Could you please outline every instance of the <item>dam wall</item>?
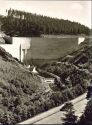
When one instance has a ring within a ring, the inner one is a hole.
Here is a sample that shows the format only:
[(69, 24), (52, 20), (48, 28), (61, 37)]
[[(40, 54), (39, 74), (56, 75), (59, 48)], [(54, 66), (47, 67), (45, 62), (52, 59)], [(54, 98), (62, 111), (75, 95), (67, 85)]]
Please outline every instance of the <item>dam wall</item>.
[(31, 43), (31, 38), (29, 37), (12, 37), (12, 44), (0, 44), (0, 46), (6, 50), (8, 52), (14, 57), (21, 61), (22, 63), (27, 53), (28, 49), (30, 49)]

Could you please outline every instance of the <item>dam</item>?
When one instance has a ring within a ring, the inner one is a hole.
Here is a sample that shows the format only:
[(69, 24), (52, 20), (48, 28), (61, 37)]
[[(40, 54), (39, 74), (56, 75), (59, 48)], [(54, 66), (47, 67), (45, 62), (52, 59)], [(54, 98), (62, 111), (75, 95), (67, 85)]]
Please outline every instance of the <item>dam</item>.
[(79, 36), (68, 36), (70, 37), (63, 36), (65, 37), (51, 38), (35, 37), (12, 37), (12, 41), (11, 43), (7, 43), (3, 42), (0, 44), (0, 46), (6, 50), (8, 52), (14, 57), (18, 59), (19, 61), (23, 62), (23, 60), (24, 60), (26, 56), (28, 60), (33, 59), (56, 59), (64, 55), (64, 54), (69, 52), (78, 47), (79, 44), (85, 40), (85, 37)]
[(31, 48), (28, 52), (28, 58), (30, 58), (30, 52), (31, 54), (31, 58), (34, 59), (55, 59), (60, 58), (60, 57), (65, 55), (67, 53), (75, 49), (79, 46), (80, 43), (84, 41), (84, 37), (74, 36), (74, 37), (72, 36), (68, 37), (64, 36), (66, 37), (57, 37), (59, 38), (51, 37), (47, 38), (49, 37), (32, 37), (31, 42)]
[(31, 38), (29, 37), (12, 37), (12, 42), (13, 43), (9, 44), (4, 43), (6, 44), (0, 44), (0, 46), (6, 50), (8, 52), (14, 57), (18, 59), (19, 61), (23, 62), (24, 59), (27, 53), (28, 49), (30, 49), (31, 43)]

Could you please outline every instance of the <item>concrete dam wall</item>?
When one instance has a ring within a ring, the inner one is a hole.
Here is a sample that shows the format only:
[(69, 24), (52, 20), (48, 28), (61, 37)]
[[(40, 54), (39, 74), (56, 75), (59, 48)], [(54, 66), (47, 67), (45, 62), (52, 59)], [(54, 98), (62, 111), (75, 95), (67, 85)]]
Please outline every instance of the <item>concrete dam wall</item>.
[(71, 51), (77, 47), (78, 47), (79, 44), (84, 41), (85, 38), (83, 37), (69, 37), (55, 38), (51, 38), (35, 37), (12, 37), (12, 43), (10, 44), (4, 43), (6, 44), (0, 44), (1, 48), (2, 47), (14, 57), (21, 61), (22, 63), (26, 56), (28, 60), (33, 59), (56, 59)]
[(21, 61), (23, 61), (27, 53), (27, 52), (31, 45), (31, 38), (29, 37), (12, 37), (12, 44), (1, 44), (0, 46), (2, 47), (14, 57)]

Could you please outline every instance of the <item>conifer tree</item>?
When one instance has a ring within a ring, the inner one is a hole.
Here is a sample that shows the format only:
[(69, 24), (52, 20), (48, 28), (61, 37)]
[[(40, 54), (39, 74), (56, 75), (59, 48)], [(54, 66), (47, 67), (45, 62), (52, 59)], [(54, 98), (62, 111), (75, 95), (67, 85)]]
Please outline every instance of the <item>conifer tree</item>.
[(78, 125), (84, 125), (82, 124), (87, 125), (92, 125), (92, 98), (88, 103), (82, 116), (81, 117)]
[(64, 122), (63, 125), (76, 125), (77, 121), (77, 115), (76, 117), (75, 113), (72, 103), (69, 107), (69, 108), (65, 114), (65, 118), (64, 116), (63, 121)]

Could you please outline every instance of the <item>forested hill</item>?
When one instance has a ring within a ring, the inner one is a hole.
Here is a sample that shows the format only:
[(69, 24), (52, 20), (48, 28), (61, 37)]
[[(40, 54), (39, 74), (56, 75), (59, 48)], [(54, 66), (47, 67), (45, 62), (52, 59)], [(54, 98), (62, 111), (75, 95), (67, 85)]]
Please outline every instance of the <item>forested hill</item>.
[(68, 20), (59, 19), (55, 18), (48, 17), (46, 16), (38, 15), (22, 11), (15, 10), (11, 9), (7, 10), (6, 9), (7, 15), (8, 16), (2, 17), (0, 19), (2, 23), (2, 29), (7, 35), (14, 36), (40, 36), (42, 34), (67, 34), (71, 35), (84, 34), (88, 35), (90, 31), (91, 30), (87, 27), (83, 25), (76, 22), (72, 22)]

